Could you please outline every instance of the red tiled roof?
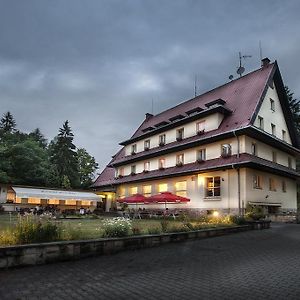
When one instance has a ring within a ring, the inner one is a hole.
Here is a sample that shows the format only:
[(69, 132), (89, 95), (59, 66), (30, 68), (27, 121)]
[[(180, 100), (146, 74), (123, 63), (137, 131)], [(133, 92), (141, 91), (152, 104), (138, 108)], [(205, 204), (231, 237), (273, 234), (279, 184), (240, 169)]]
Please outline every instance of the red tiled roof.
[[(93, 186), (96, 187), (121, 184), (131, 182), (148, 180), (153, 179), (157, 179), (165, 177), (175, 176), (179, 176), (198, 172), (201, 173), (211, 170), (220, 169), (224, 168), (225, 169), (232, 168), (233, 165), (242, 165), (246, 166), (246, 164), (253, 165), (262, 166), (266, 168), (274, 170), (278, 172), (289, 174), (293, 177), (297, 177), (300, 175), (294, 170), (289, 168), (258, 157), (249, 154), (243, 153), (238, 157), (235, 155), (225, 158), (222, 157), (215, 159), (204, 161), (200, 163), (196, 162), (183, 165), (184, 166), (177, 167), (177, 166), (164, 169), (165, 170), (155, 170), (145, 173), (139, 173), (135, 175), (130, 175), (117, 179), (114, 178), (114, 174), (111, 178), (107, 177), (98, 178)], [(112, 170), (114, 168), (106, 168)]]

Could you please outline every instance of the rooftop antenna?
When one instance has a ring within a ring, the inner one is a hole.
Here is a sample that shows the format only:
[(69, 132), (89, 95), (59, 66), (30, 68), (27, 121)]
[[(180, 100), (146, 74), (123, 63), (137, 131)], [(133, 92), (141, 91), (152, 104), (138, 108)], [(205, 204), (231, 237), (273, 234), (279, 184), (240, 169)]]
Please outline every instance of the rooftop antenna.
[(260, 61), (261, 62), (263, 58), (262, 53), (262, 47), (261, 40), (259, 40), (259, 47)]
[(240, 51), (239, 54), (239, 66), (237, 70), (237, 74), (241, 75), (239, 76), (242, 77), (243, 72), (244, 74), (245, 69), (242, 65), (242, 59), (244, 59), (252, 57), (251, 55), (242, 55)]
[(195, 75), (194, 88), (194, 97), (198, 96), (197, 95), (197, 75)]

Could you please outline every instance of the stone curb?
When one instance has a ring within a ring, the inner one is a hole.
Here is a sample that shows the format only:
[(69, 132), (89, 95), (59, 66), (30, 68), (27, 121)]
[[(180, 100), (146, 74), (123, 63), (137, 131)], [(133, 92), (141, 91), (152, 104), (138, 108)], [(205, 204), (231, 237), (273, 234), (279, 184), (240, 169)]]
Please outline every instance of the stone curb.
[(0, 269), (25, 266), (39, 265), (61, 261), (74, 260), (91, 256), (115, 254), (114, 253), (126, 250), (133, 250), (158, 246), (163, 244), (219, 236), (254, 229), (251, 225), (238, 226), (206, 229), (186, 232), (171, 233), (148, 235), (133, 236), (118, 238), (106, 238), (89, 240), (65, 241), (36, 244), (19, 245), (15, 246), (0, 247)]

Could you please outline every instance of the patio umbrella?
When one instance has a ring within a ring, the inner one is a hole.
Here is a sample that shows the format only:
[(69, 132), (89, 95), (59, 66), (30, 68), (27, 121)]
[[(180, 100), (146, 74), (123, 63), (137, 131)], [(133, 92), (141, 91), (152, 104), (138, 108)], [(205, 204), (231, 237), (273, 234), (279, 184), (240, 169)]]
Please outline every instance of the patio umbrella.
[(179, 196), (170, 192), (162, 192), (162, 193), (155, 195), (152, 196), (146, 199), (150, 203), (156, 202), (159, 203), (165, 203), (165, 208), (168, 202), (169, 203), (176, 203), (189, 202), (190, 200), (190, 199), (185, 197)]
[(123, 198), (122, 198), (115, 200), (119, 203), (134, 204), (136, 204), (136, 208), (137, 210), (137, 205), (143, 203), (148, 202), (146, 197), (140, 194), (136, 194), (134, 195)]

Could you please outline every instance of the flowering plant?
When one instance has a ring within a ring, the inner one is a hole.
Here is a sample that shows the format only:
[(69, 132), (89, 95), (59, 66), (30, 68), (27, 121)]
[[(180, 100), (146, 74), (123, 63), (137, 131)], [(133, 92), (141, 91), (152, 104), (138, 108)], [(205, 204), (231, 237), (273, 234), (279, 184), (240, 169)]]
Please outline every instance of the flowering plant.
[(117, 218), (104, 220), (103, 222), (104, 234), (106, 237), (119, 237), (128, 236), (132, 230), (132, 224), (130, 220), (130, 219), (119, 217)]

